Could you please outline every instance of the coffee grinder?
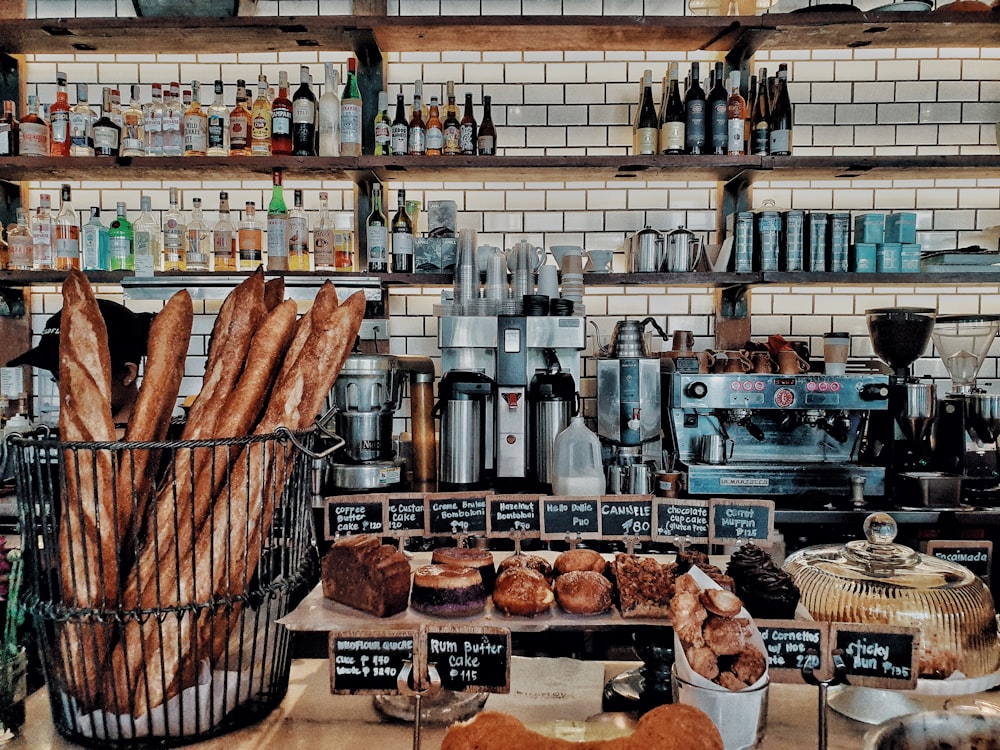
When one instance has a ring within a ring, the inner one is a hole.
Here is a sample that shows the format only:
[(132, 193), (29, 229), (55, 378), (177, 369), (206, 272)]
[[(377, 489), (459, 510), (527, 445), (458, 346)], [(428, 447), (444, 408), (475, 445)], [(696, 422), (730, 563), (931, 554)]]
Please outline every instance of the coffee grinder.
[(938, 317), (932, 333), (934, 343), (952, 380), (951, 392), (939, 401), (939, 415), (935, 429), (935, 463), (940, 470), (962, 475), (962, 496), (973, 503), (994, 502), (1000, 495), (996, 480), (1000, 472), (996, 443), (1000, 430), (1000, 395), (986, 392), (975, 385), (983, 361), (1000, 329), (1000, 315), (950, 315)]

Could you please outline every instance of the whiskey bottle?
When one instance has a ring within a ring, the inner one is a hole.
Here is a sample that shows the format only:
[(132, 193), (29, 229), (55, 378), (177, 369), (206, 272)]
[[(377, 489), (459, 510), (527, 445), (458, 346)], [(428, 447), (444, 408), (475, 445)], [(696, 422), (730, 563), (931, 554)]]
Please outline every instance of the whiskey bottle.
[(237, 79), (236, 104), (229, 114), (229, 156), (246, 156), (250, 155), (249, 135), (250, 131), (250, 113), (246, 108), (246, 85), (244, 79)]
[(69, 126), (70, 106), (68, 102), (67, 81), (66, 73), (56, 72), (57, 92), (55, 101), (49, 107), (50, 143), (49, 155), (55, 157), (70, 155), (70, 137)]
[(209, 228), (203, 217), (202, 202), (200, 198), (194, 198), (191, 218), (186, 228), (187, 246), (187, 254), (186, 263), (188, 271), (209, 271), (212, 251), (211, 236)]
[(310, 74), (308, 66), (302, 65), (300, 69), (300, 85), (293, 95), (292, 102), (292, 154), (299, 156), (316, 156), (316, 134), (317, 100), (309, 84)]
[(262, 263), (263, 232), (260, 222), (256, 219), (254, 202), (248, 201), (245, 205), (244, 218), (239, 224), (238, 233), (239, 270), (254, 270)]
[(289, 269), (293, 271), (309, 271), (309, 230), (308, 219), (303, 206), (303, 195), (301, 189), (294, 189), (293, 194), (293, 208), (288, 213), (288, 261)]
[(392, 269), (393, 273), (413, 273), (414, 267), (413, 225), (405, 209), (405, 190), (400, 189), (397, 194), (397, 203), (398, 207), (391, 224), (392, 238), (391, 255)]
[(367, 271), (377, 273), (382, 273), (388, 271), (388, 249), (387, 226), (386, 218), (382, 206), (382, 189), (380, 184), (376, 183), (372, 185), (372, 209), (366, 221), (368, 252)]
[(95, 156), (93, 133), (93, 124), (95, 119), (95, 114), (88, 102), (88, 88), (86, 83), (77, 83), (77, 103), (72, 107), (69, 117), (70, 141), (70, 156)]
[(64, 183), (61, 187), (60, 200), (60, 207), (54, 221), (55, 253), (55, 264), (56, 270), (80, 269), (79, 226), (79, 221), (71, 203), (71, 186)]
[(230, 153), (230, 112), (223, 99), (223, 82), (215, 79), (214, 86), (214, 99), (207, 112), (207, 155), (228, 157)]
[(282, 70), (279, 74), (278, 94), (271, 103), (271, 154), (276, 155), (290, 155), (293, 151), (293, 144), (291, 132), (292, 126), (292, 103), (288, 98), (288, 81), (286, 72)]

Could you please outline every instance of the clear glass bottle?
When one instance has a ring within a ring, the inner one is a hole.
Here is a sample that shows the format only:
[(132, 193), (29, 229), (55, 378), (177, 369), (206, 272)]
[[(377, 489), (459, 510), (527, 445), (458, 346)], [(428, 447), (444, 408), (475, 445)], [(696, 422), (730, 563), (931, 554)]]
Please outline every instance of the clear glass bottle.
[(288, 97), (288, 79), (286, 71), (280, 71), (279, 76), (279, 82), (277, 95), (271, 102), (271, 151), (273, 155), (290, 155), (293, 151), (292, 126), (293, 106), (291, 101)]
[(40, 203), (30, 223), (32, 236), (33, 252), (32, 266), (34, 270), (46, 270), (54, 268), (54, 229), (51, 211), (51, 195), (43, 193), (39, 198)]
[(99, 207), (95, 206), (90, 208), (90, 220), (81, 227), (81, 265), (83, 271), (109, 270), (110, 266), (109, 243), (109, 228), (103, 224), (100, 217), (101, 211)]
[[(491, 96), (488, 95), (483, 97), (484, 109), (483, 120), (479, 127), (477, 137), (477, 148), (480, 155), (495, 156), (497, 145), (497, 135), (495, 126), (492, 118), (491, 105)], [(653, 118), (655, 123), (655, 108), (653, 111)]]
[(95, 112), (88, 104), (88, 86), (84, 83), (77, 83), (77, 102), (72, 108), (69, 115), (70, 151), (70, 156), (95, 156), (94, 146), (93, 125), (95, 119)]
[(296, 271), (310, 271), (309, 254), (309, 225), (307, 216), (303, 206), (303, 199), (302, 190), (296, 189), (293, 193), (293, 208), (289, 211), (287, 223), (288, 231), (288, 260), (289, 270)]
[(271, 156), (271, 150), (272, 130), (271, 105), (267, 95), (268, 90), (267, 81), (265, 75), (259, 75), (257, 96), (253, 103), (251, 110), (251, 121), (250, 142), (251, 156)]
[(402, 86), (400, 86), (400, 93), (397, 94), (396, 101), (396, 108), (393, 120), (390, 127), (390, 154), (396, 156), (402, 156), (408, 154), (408, 133), (409, 127), (405, 112), (404, 94), (402, 92)]
[(94, 148), (96, 156), (118, 156), (120, 149), (121, 128), (112, 120), (111, 115), (112, 106), (111, 91), (110, 87), (104, 87), (102, 93), (102, 115), (93, 123)]
[(121, 92), (117, 89), (111, 89), (111, 104), (110, 117), (112, 120), (119, 128), (120, 134), (123, 130), (124, 123), (123, 116), (123, 112), (121, 106)]
[(443, 145), (442, 151), (446, 155), (457, 155), (461, 153), (460, 144), (460, 125), (454, 87), (454, 81), (447, 81), (447, 104), (445, 108), (445, 117), (442, 125)]
[(49, 128), (47, 122), (38, 114), (38, 103), (36, 95), (29, 95), (27, 102), (27, 113), (20, 122), (19, 145), (19, 152), (21, 156), (49, 156)]
[(213, 271), (237, 271), (237, 230), (231, 220), (228, 196), (227, 191), (220, 191), (219, 196), (219, 217), (212, 230), (213, 264)]
[(2, 120), (0, 120), (0, 156), (17, 156), (19, 148), (19, 124), (15, 116), (15, 102), (11, 100), (5, 100), (3, 104), (4, 106), (4, 114)]
[(191, 88), (191, 102), (189, 107), (185, 110), (182, 121), (182, 128), (184, 140), (184, 156), (206, 156), (208, 147), (208, 116), (200, 107), (200, 86), (198, 81), (192, 81)]
[(388, 271), (388, 252), (387, 221), (382, 205), (382, 189), (380, 184), (376, 183), (372, 187), (372, 209), (366, 220), (368, 255), (367, 268), (368, 272), (381, 273)]
[(338, 93), (338, 71), (334, 63), (324, 62), (325, 79), (324, 90), (318, 104), (318, 155), (326, 157), (335, 157), (340, 155), (340, 101)]
[(728, 127), (727, 148), (728, 155), (741, 156), (745, 154), (745, 139), (746, 103), (740, 92), (740, 71), (731, 71), (729, 88), (730, 92), (727, 104)]
[(407, 150), (409, 155), (424, 155), (426, 152), (426, 126), (423, 119), (421, 103), (419, 94), (415, 94), (414, 99), (411, 117), (408, 125), (408, 141)]
[(334, 263), (336, 272), (351, 272), (355, 270), (354, 218), (351, 212), (340, 212), (334, 215)]
[(223, 82), (217, 79), (214, 83), (214, 99), (207, 111), (207, 155), (227, 157), (230, 155), (230, 115), (229, 110), (223, 99)]
[(60, 206), (54, 221), (54, 249), (56, 270), (80, 269), (80, 248), (79, 221), (71, 202), (71, 187), (67, 184), (62, 184), (60, 194)]
[(244, 79), (237, 79), (236, 103), (229, 115), (229, 156), (245, 156), (250, 155), (249, 133), (251, 116), (246, 107), (246, 88)]
[(256, 219), (254, 202), (248, 201), (245, 205), (244, 219), (239, 223), (238, 234), (239, 270), (254, 270), (262, 263), (263, 253), (263, 232), (261, 223)]
[(70, 133), (69, 128), (70, 106), (68, 102), (67, 79), (66, 74), (62, 72), (56, 72), (57, 90), (56, 99), (49, 107), (50, 145), (49, 155), (54, 157), (70, 155)]
[(141, 88), (137, 85), (131, 85), (131, 99), (129, 105), (122, 114), (122, 129), (121, 156), (145, 156), (144, 116), (139, 98)]
[(460, 133), (459, 137), (460, 147), (460, 153), (463, 155), (475, 155), (477, 152), (477, 137), (478, 129), (473, 110), (472, 93), (466, 91), (465, 96), (464, 114), (460, 122)]
[(345, 156), (360, 156), (362, 152), (363, 133), (362, 124), (362, 99), (356, 76), (357, 63), (356, 58), (352, 57), (348, 61), (348, 73), (341, 99), (341, 154)]
[(182, 271), (187, 270), (187, 240), (186, 227), (180, 205), (179, 192), (176, 187), (171, 187), (169, 194), (169, 207), (163, 218), (163, 238), (162, 271)]
[(378, 108), (375, 116), (373, 125), (375, 146), (374, 155), (381, 156), (389, 155), (391, 151), (391, 141), (392, 137), (391, 122), (388, 113), (388, 93), (385, 91), (380, 91), (378, 97)]
[(278, 168), (272, 171), (272, 194), (268, 207), (267, 230), (267, 270), (272, 271), (289, 270), (288, 245), (288, 211), (283, 196), (282, 173)]
[(203, 216), (202, 203), (201, 198), (194, 198), (191, 218), (186, 228), (187, 245), (186, 270), (191, 271), (209, 271), (212, 252), (211, 232)]
[(310, 72), (308, 66), (300, 65), (300, 85), (293, 94), (292, 101), (292, 154), (299, 156), (316, 156), (316, 134), (317, 100), (310, 86)]
[(413, 273), (414, 268), (413, 225), (405, 209), (405, 190), (400, 189), (397, 194), (397, 211), (393, 217), (391, 225), (392, 238), (391, 243), (391, 265), (393, 273)]
[(28, 225), (27, 212), (22, 206), (16, 209), (16, 222), (9, 225), (7, 231), (8, 257), (8, 269), (13, 270), (31, 270), (33, 266), (33, 245), (32, 232)]
[(319, 193), (320, 207), (317, 219), (313, 226), (313, 253), (315, 270), (334, 271), (334, 225), (329, 213), (328, 200), (328, 193), (324, 191)]
[(437, 97), (431, 97), (428, 113), (428, 118), (426, 128), (426, 140), (425, 142), (427, 155), (441, 155), (444, 146), (443, 137), (443, 126), (439, 114), (439, 106)]
[(109, 244), (110, 270), (134, 270), (134, 237), (132, 223), (128, 220), (125, 202), (117, 202), (117, 215), (115, 220), (111, 223), (109, 231)]
[(162, 83), (152, 83), (151, 102), (144, 109), (144, 132), (147, 156), (164, 156), (164, 132), (163, 127), (167, 109), (163, 100)]
[(150, 196), (142, 195), (140, 201), (140, 215), (133, 224), (134, 269), (137, 276), (152, 276), (153, 272), (161, 268), (162, 260), (162, 252), (161, 248), (162, 238), (161, 228), (158, 220), (152, 212), (151, 200)]
[(168, 156), (183, 156), (184, 149), (182, 123), (183, 111), (180, 95), (180, 87), (178, 82), (174, 81), (169, 84), (169, 96), (164, 99), (165, 111), (162, 125), (163, 143), (163, 155)]

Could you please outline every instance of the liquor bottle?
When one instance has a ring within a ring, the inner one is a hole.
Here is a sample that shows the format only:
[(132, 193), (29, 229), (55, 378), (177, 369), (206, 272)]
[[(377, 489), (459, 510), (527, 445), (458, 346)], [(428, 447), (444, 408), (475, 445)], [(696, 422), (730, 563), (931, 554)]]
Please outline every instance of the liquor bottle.
[(405, 190), (400, 189), (397, 194), (397, 211), (392, 219), (391, 228), (392, 235), (391, 256), (392, 272), (397, 273), (413, 273), (414, 269), (413, 225), (405, 209)]
[(318, 152), (320, 156), (329, 157), (335, 157), (340, 155), (340, 102), (338, 94), (338, 71), (332, 62), (324, 63), (325, 77), (324, 91), (318, 102)]
[(131, 85), (131, 99), (129, 105), (122, 114), (121, 156), (145, 156), (144, 116), (139, 99), (139, 85)]
[(770, 138), (769, 134), (771, 115), (770, 101), (767, 88), (767, 68), (761, 68), (759, 78), (760, 82), (756, 96), (752, 104), (753, 108), (751, 119), (751, 153), (756, 154), (761, 154), (765, 155), (770, 153)]
[(209, 271), (212, 252), (212, 245), (210, 229), (204, 219), (201, 199), (196, 197), (193, 201), (192, 215), (185, 232), (187, 240), (186, 271)]
[(356, 77), (357, 58), (351, 57), (348, 61), (348, 74), (340, 101), (341, 105), (341, 154), (345, 156), (360, 156), (362, 152), (362, 100)]
[(636, 128), (636, 153), (642, 155), (658, 154), (658, 139), (659, 123), (653, 101), (651, 79), (649, 77), (644, 85), (642, 103)]
[(4, 115), (2, 120), (0, 120), (0, 156), (17, 156), (19, 148), (19, 124), (15, 116), (15, 102), (11, 100), (4, 100)]
[(475, 155), (477, 152), (477, 140), (478, 128), (473, 112), (472, 93), (466, 91), (465, 96), (464, 114), (460, 122), (459, 143), (461, 155)]
[(271, 103), (271, 153), (275, 155), (289, 155), (293, 152), (292, 128), (292, 103), (288, 96), (288, 81), (286, 71), (280, 71), (279, 76), (278, 94)]
[(397, 95), (395, 115), (390, 128), (390, 150), (392, 155), (397, 156), (406, 155), (408, 151), (408, 133), (409, 127), (405, 112), (404, 96), (402, 92)]
[(60, 195), (60, 207), (54, 221), (54, 250), (56, 270), (80, 269), (79, 225), (79, 221), (71, 202), (71, 187), (67, 184), (62, 184)]
[(745, 100), (745, 108), (746, 116), (744, 121), (745, 125), (744, 138), (744, 150), (745, 154), (751, 154), (752, 126), (752, 110), (756, 99), (757, 85), (757, 75), (751, 75), (746, 97)]
[(250, 140), (251, 156), (271, 156), (272, 124), (271, 105), (267, 95), (268, 88), (265, 75), (260, 75), (258, 81), (257, 96), (253, 103), (251, 111), (251, 123)]
[(55, 101), (49, 107), (50, 145), (49, 155), (54, 157), (61, 156), (69, 156), (70, 150), (70, 141), (69, 124), (70, 106), (68, 102), (67, 81), (66, 73), (56, 72), (57, 92)]
[(292, 104), (292, 154), (299, 156), (316, 156), (316, 132), (317, 100), (309, 85), (310, 74), (308, 66), (302, 65), (300, 69), (300, 85), (293, 95)]
[(250, 156), (249, 138), (251, 113), (246, 109), (246, 87), (244, 79), (237, 79), (236, 104), (229, 114), (229, 155), (234, 156)]
[(104, 87), (102, 93), (102, 115), (94, 122), (93, 127), (95, 155), (100, 156), (118, 156), (120, 146), (121, 128), (111, 118), (111, 91), (110, 87)]
[(426, 152), (426, 126), (423, 119), (420, 98), (418, 94), (414, 94), (414, 99), (411, 116), (408, 126), (408, 143), (407, 150), (409, 155), (424, 155)]
[(745, 154), (745, 144), (744, 140), (746, 115), (746, 103), (740, 92), (740, 81), (741, 75), (739, 71), (732, 71), (730, 75), (730, 94), (727, 102), (728, 132), (727, 151), (728, 155), (740, 156)]
[(95, 114), (88, 102), (88, 88), (86, 83), (77, 83), (77, 102), (72, 108), (69, 115), (70, 151), (70, 156), (95, 156), (93, 130), (93, 124), (95, 119)]
[(38, 104), (36, 95), (28, 95), (27, 113), (20, 123), (19, 142), (18, 149), (21, 156), (49, 156), (49, 131), (48, 124), (38, 115)]
[(180, 87), (178, 82), (171, 82), (168, 88), (168, 94), (165, 98), (164, 104), (165, 108), (164, 117), (162, 125), (163, 143), (163, 155), (168, 156), (182, 156), (184, 151), (182, 125), (183, 111), (180, 98)]
[(707, 140), (710, 154), (725, 155), (728, 149), (728, 103), (729, 95), (725, 85), (724, 74), (724, 64), (719, 62), (715, 64), (715, 83), (708, 96), (707, 105), (708, 114), (706, 118), (708, 126)]
[(81, 227), (81, 266), (83, 271), (108, 270), (110, 266), (109, 247), (109, 230), (102, 222), (100, 218), (100, 208), (95, 206), (90, 208), (90, 217), (88, 222)]
[(497, 155), (497, 132), (492, 118), (491, 101), (491, 96), (483, 96), (484, 109), (483, 120), (478, 129), (477, 142), (478, 153), (481, 155), (493, 156)]
[(109, 246), (110, 270), (134, 270), (134, 239), (132, 223), (127, 219), (126, 203), (117, 201), (117, 215), (115, 220), (111, 223), (109, 231)]
[(39, 198), (40, 203), (30, 223), (32, 237), (33, 251), (32, 266), (34, 270), (48, 270), (54, 268), (54, 253), (53, 249), (54, 235), (54, 230), (52, 218), (50, 211), (51, 205), (51, 198), (49, 194), (41, 194)]
[(368, 252), (367, 270), (376, 274), (388, 271), (388, 253), (387, 222), (382, 206), (382, 189), (380, 184), (376, 183), (372, 187), (372, 209), (366, 221)]
[(354, 223), (353, 214), (349, 212), (342, 212), (334, 215), (334, 264), (336, 272), (351, 272), (355, 270), (354, 229)]
[(273, 187), (271, 199), (268, 206), (267, 225), (267, 271), (289, 270), (288, 245), (288, 211), (283, 197), (282, 176), (282, 171), (277, 169), (272, 172)]
[(296, 188), (293, 192), (293, 208), (288, 213), (287, 224), (288, 230), (288, 265), (290, 270), (297, 271), (309, 271), (309, 228), (308, 219), (303, 207), (303, 199), (302, 190)]
[(378, 95), (378, 108), (373, 122), (374, 138), (374, 154), (380, 156), (385, 156), (390, 154), (391, 150), (391, 141), (392, 137), (391, 122), (388, 113), (388, 93), (385, 91), (380, 91)]
[(16, 209), (16, 222), (9, 225), (7, 231), (8, 257), (8, 269), (13, 270), (31, 270), (33, 266), (33, 242), (31, 230), (28, 225), (27, 212), (22, 206)]
[(441, 155), (443, 148), (443, 129), (439, 114), (439, 106), (437, 97), (431, 97), (428, 113), (428, 118), (426, 126), (425, 149), (426, 155)]
[(185, 110), (182, 120), (182, 128), (184, 139), (184, 156), (206, 156), (208, 146), (208, 116), (200, 107), (200, 85), (198, 81), (192, 81), (191, 88), (191, 105)]
[(454, 88), (454, 81), (448, 81), (447, 88), (448, 100), (445, 109), (445, 115), (442, 127), (443, 143), (443, 154), (448, 155), (457, 155), (461, 153), (460, 144), (460, 126)]
[(207, 155), (228, 157), (230, 153), (230, 112), (223, 99), (223, 82), (215, 79), (214, 86), (214, 99), (207, 111)]
[(320, 206), (319, 215), (313, 227), (313, 245), (315, 270), (334, 271), (334, 227), (329, 214), (327, 191), (319, 192)]
[(187, 242), (186, 228), (180, 206), (177, 188), (171, 186), (169, 196), (169, 208), (163, 217), (163, 239), (162, 270), (167, 271), (184, 271), (187, 267)]
[(123, 127), (123, 114), (121, 106), (121, 94), (119, 89), (111, 89), (111, 102), (110, 119), (119, 127), (120, 131)]
[(245, 205), (244, 219), (239, 223), (238, 234), (239, 270), (254, 270), (262, 263), (263, 233), (261, 223), (256, 219), (254, 202), (248, 201)]
[(238, 239), (237, 230), (231, 220), (228, 193), (220, 190), (219, 197), (219, 217), (212, 230), (213, 264), (213, 271), (237, 271), (238, 247), (237, 243)]
[(144, 131), (146, 151), (148, 156), (160, 156), (164, 155), (163, 138), (163, 123), (166, 112), (166, 107), (163, 101), (162, 85), (158, 83), (152, 83), (151, 102), (144, 107)]
[(669, 69), (669, 77), (667, 99), (661, 115), (660, 132), (660, 145), (662, 153), (671, 154), (681, 154), (685, 153), (686, 129), (686, 115), (680, 94), (677, 62), (671, 62)]
[(778, 71), (775, 90), (774, 104), (772, 108), (769, 137), (770, 155), (790, 155), (792, 151), (792, 137), (793, 119), (792, 108), (787, 89), (787, 67), (786, 63), (780, 63)]
[(162, 234), (159, 222), (152, 212), (150, 196), (142, 195), (140, 203), (140, 215), (133, 224), (134, 269), (137, 276), (152, 276), (154, 271), (160, 269), (162, 264), (161, 238)]

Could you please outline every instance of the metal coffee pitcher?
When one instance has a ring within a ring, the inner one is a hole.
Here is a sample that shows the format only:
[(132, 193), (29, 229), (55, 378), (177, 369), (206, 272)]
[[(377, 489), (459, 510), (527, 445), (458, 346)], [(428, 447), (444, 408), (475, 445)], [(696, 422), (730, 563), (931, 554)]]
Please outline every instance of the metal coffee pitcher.
[(644, 229), (626, 238), (626, 253), (628, 261), (628, 271), (633, 272), (657, 272), (662, 264), (663, 242), (662, 233), (647, 226)]
[(680, 227), (666, 234), (664, 241), (664, 247), (661, 270), (665, 272), (690, 272), (695, 270), (702, 258), (704, 250), (704, 243), (702, 239), (686, 229)]

